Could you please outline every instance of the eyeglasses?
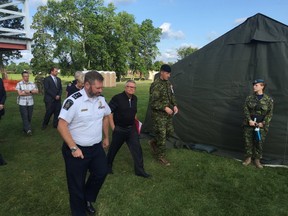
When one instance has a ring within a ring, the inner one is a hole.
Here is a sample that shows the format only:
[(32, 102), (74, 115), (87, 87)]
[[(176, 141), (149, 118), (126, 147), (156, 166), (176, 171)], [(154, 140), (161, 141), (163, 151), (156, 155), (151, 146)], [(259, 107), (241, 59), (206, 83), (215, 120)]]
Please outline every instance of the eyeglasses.
[(136, 89), (136, 87), (132, 86), (126, 86), (127, 88)]

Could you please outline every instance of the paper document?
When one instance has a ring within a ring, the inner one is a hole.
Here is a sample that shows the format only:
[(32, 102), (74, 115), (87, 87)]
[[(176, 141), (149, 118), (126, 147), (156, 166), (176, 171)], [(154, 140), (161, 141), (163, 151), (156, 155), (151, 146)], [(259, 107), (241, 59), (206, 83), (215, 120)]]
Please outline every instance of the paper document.
[(136, 119), (135, 118), (135, 123), (138, 134), (140, 135), (141, 132), (142, 122)]

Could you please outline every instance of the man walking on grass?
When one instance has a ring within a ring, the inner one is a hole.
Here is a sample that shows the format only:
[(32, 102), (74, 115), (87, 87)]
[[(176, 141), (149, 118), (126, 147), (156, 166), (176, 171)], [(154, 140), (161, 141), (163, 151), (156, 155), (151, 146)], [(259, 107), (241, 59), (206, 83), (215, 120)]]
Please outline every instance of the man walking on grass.
[[(90, 215), (96, 212), (91, 202), (95, 202), (107, 174), (107, 164), (105, 152), (103, 148), (109, 146), (109, 121), (108, 117), (111, 111), (103, 96), (101, 94), (103, 87), (103, 76), (99, 73), (95, 71), (91, 71), (85, 74), (84, 84), (84, 88), (68, 97), (64, 102), (59, 117), (58, 130), (64, 141), (62, 148), (62, 152), (65, 162), (67, 182), (70, 198), (70, 207), (73, 216), (86, 216), (86, 210)], [(104, 138), (102, 142), (102, 131), (103, 129)], [(86, 176), (89, 170), (88, 179)]]
[(160, 76), (151, 84), (150, 91), (150, 97), (151, 115), (153, 130), (155, 137), (151, 140), (149, 142), (155, 157), (163, 165), (168, 166), (170, 165), (169, 161), (165, 157), (165, 153), (166, 147), (165, 145), (167, 137), (171, 136), (174, 131), (173, 127), (172, 120), (173, 115), (177, 114), (178, 110), (174, 94), (173, 87), (169, 80), (168, 80), (170, 76), (171, 72), (171, 68), (168, 64), (163, 64), (160, 69)]
[(23, 132), (30, 136), (32, 135), (32, 131), (31, 124), (32, 117), (34, 105), (34, 101), (33, 96), (34, 94), (38, 94), (38, 89), (36, 85), (33, 82), (29, 81), (29, 74), (27, 71), (23, 71), (22, 74), (22, 78), (23, 80), (17, 83), (16, 88), (18, 94), (17, 101), (18, 106), (19, 104), (19, 109), (21, 116), (23, 124)]

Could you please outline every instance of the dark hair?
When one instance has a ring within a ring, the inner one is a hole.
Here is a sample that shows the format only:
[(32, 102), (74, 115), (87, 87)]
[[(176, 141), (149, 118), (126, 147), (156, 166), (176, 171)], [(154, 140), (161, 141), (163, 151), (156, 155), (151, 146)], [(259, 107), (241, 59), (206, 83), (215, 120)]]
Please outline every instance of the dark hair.
[(263, 92), (264, 92), (267, 85), (266, 83), (258, 83), (263, 86)]
[(23, 76), (23, 74), (29, 74), (29, 72), (28, 71), (24, 71), (20, 74)]
[(95, 80), (102, 82), (103, 82), (104, 78), (100, 73), (94, 70), (87, 72), (85, 75), (84, 83), (88, 82), (90, 85), (94, 84)]
[(51, 74), (51, 73), (54, 69), (58, 69), (58, 68), (54, 66), (54, 67), (51, 68), (49, 74)]

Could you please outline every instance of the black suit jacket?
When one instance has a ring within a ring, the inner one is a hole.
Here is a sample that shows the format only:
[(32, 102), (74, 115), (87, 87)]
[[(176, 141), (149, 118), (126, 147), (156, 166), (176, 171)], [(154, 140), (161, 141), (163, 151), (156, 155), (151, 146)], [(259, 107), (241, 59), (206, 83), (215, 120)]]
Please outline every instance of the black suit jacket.
[(57, 77), (56, 76), (57, 82), (57, 86), (56, 86), (54, 81), (50, 74), (48, 77), (45, 77), (44, 82), (44, 92), (45, 90), (44, 97), (44, 102), (52, 102), (54, 101), (56, 96), (59, 95), (61, 98), (62, 92), (62, 88), (61, 79)]
[[(6, 93), (2, 79), (0, 77), (0, 104), (3, 104), (4, 106), (6, 99)], [(1, 111), (0, 109), (0, 117), (5, 114), (3, 113), (5, 112), (3, 108)]]

